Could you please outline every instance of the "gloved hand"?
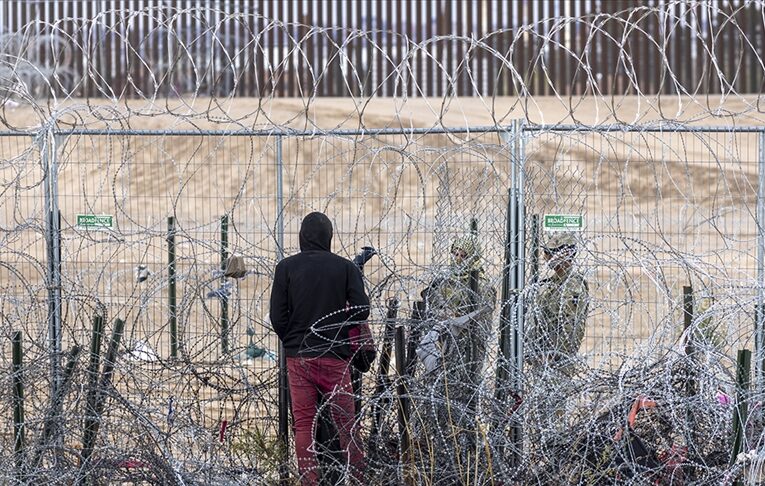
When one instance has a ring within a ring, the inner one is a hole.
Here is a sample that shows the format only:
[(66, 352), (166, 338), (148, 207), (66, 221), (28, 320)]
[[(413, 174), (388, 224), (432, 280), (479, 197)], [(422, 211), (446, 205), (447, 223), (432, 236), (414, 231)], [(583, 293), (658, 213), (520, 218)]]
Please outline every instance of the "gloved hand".
[(368, 262), (373, 256), (377, 254), (376, 249), (370, 246), (366, 246), (362, 248), (360, 253), (354, 257), (353, 262), (357, 267), (362, 268), (366, 262)]
[(440, 365), (440, 359), (436, 356), (432, 355), (428, 355), (422, 360), (426, 373), (431, 373), (438, 369)]
[(439, 324), (442, 328), (451, 330), (455, 334), (459, 334), (460, 331), (465, 328), (470, 324), (471, 320), (477, 317), (482, 310), (477, 310), (465, 315), (443, 320)]
[(438, 342), (440, 335), (437, 330), (433, 329), (423, 336), (416, 350), (416, 354), (424, 364), (426, 372), (431, 372), (435, 370), (440, 366), (441, 354), (440, 350), (438, 347)]

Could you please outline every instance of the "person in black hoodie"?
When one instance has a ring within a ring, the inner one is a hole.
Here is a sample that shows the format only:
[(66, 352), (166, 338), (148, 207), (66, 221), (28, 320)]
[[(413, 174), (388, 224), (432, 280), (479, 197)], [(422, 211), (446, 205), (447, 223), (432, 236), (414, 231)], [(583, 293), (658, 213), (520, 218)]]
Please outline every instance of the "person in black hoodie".
[(331, 252), (332, 224), (327, 216), (319, 212), (312, 212), (303, 219), (299, 236), (301, 252), (279, 262), (276, 267), (270, 302), (270, 317), (273, 328), (281, 341), (286, 355), (299, 471), (303, 485), (314, 485), (318, 483), (317, 463), (313, 446), (313, 428), (320, 396), (329, 409), (336, 428), (341, 448), (348, 453), (351, 476), (360, 481), (364, 468), (364, 457), (360, 441), (356, 435), (353, 394), (350, 373), (351, 348), (349, 341), (349, 330), (369, 317), (369, 300), (364, 289), (361, 273), (352, 262)]

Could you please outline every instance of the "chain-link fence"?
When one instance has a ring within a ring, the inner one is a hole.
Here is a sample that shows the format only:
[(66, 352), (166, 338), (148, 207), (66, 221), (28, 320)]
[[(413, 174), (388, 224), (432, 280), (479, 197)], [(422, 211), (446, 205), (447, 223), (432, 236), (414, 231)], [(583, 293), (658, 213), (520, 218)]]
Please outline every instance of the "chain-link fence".
[[(365, 266), (365, 283), (372, 302), (372, 325), (379, 347), (410, 363), (417, 324), (411, 313), (425, 290), (448, 269), (452, 242), (466, 235), (478, 235), (486, 280), (498, 295), (480, 384), (482, 451), (466, 469), (480, 482), (529, 474), (539, 465), (533, 418), (551, 390), (529, 381), (523, 365), (523, 331), (533, 324), (529, 291), (550, 276), (541, 249), (556, 229), (553, 217), (566, 215), (580, 245), (575, 265), (589, 285), (585, 338), (578, 354), (581, 368), (571, 381), (589, 385), (562, 395), (569, 407), (587, 411), (608, 386), (619, 390), (619, 400), (644, 390), (634, 383), (612, 384), (622, 371), (686, 353), (691, 340), (720, 373), (698, 378), (701, 391), (719, 388), (732, 396), (733, 352), (754, 346), (756, 305), (762, 305), (765, 131), (730, 128), (525, 127), (517, 123), (505, 128), (342, 130), (315, 133), (288, 131), (59, 131), (2, 135), (1, 260), (2, 369), (11, 370), (11, 333), (21, 330), (21, 373), (0, 373), (4, 409), (23, 409), (24, 440), (18, 443), (20, 420), (4, 420), (2, 462), (7, 475), (78, 480), (85, 475), (174, 482), (193, 476), (209, 480), (273, 481), (279, 478), (288, 413), (284, 396), (279, 395), (280, 348), (266, 315), (276, 261), (299, 250), (298, 232), (302, 216), (314, 210), (326, 212), (336, 225), (332, 251), (350, 259), (364, 246), (375, 246), (379, 255)], [(368, 436), (377, 412), (389, 426), (375, 428), (394, 444), (383, 470), (394, 483), (415, 474), (404, 467), (429, 454), (417, 437), (433, 398), (416, 386), (423, 375), (392, 366), (383, 380), (377, 366), (364, 379), (359, 420)], [(243, 256), (248, 272), (242, 279), (224, 277), (224, 261), (232, 255)], [(573, 427), (582, 416), (570, 410), (557, 419)], [(437, 481), (438, 473), (419, 470), (416, 482)], [(20, 375), (24, 400), (9, 391)], [(399, 301), (397, 317), (388, 320), (390, 299)], [(693, 307), (683, 306), (683, 287), (690, 287)], [(125, 321), (122, 336), (111, 335), (118, 319)], [(390, 333), (392, 322), (400, 329), (397, 342)], [(710, 470), (727, 466), (705, 459)], [(97, 315), (106, 322), (99, 332)]]
[(732, 349), (752, 345), (756, 304), (762, 304), (762, 213), (758, 205), (763, 197), (761, 183), (764, 145), (762, 131), (721, 127), (660, 129), (617, 127), (612, 129), (590, 130), (563, 127), (550, 130), (530, 130), (525, 154), (529, 211), (539, 216), (539, 228), (549, 236), (542, 219), (544, 214), (574, 214), (583, 216), (581, 267), (591, 285), (592, 301), (583, 351), (590, 355), (595, 365), (620, 365), (637, 348), (651, 346), (659, 353), (676, 343), (683, 332), (683, 286), (692, 286), (697, 307), (703, 308), (699, 319), (713, 319), (714, 339)]

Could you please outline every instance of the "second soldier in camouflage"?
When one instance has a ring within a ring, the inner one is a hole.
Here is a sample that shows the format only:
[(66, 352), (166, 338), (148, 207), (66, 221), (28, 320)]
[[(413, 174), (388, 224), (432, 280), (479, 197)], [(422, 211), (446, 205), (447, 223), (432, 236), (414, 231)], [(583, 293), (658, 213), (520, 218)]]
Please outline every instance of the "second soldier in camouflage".
[(551, 367), (567, 372), (572, 372), (575, 359), (584, 337), (585, 327), (589, 304), (589, 288), (584, 276), (574, 268), (574, 261), (577, 251), (577, 241), (571, 233), (556, 233), (546, 243), (543, 248), (548, 267), (549, 275), (532, 287), (527, 310), (527, 320), (530, 324), (526, 339), (526, 361), (532, 368), (541, 367)]

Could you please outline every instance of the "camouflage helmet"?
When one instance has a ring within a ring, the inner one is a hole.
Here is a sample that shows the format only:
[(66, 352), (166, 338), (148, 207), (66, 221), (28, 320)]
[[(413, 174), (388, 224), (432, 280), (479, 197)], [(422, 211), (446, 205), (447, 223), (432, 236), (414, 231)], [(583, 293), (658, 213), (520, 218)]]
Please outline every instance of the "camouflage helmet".
[(571, 249), (575, 249), (578, 244), (578, 240), (575, 234), (570, 232), (554, 232), (543, 245), (543, 248), (550, 253), (554, 253), (561, 250)]
[(472, 271), (476, 270), (482, 273), (481, 262), (481, 247), (475, 234), (461, 237), (455, 239), (451, 246), (451, 253), (454, 254), (458, 249), (465, 253), (464, 259), (460, 262), (454, 261), (454, 263), (458, 263), (456, 270), (458, 275), (461, 277), (467, 276)]
[(457, 250), (461, 250), (465, 252), (467, 259), (472, 260), (480, 259), (481, 255), (481, 250), (480, 245), (477, 239), (474, 235), (469, 235), (467, 236), (459, 237), (454, 240), (451, 246), (451, 251), (452, 253)]

